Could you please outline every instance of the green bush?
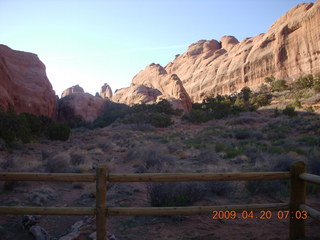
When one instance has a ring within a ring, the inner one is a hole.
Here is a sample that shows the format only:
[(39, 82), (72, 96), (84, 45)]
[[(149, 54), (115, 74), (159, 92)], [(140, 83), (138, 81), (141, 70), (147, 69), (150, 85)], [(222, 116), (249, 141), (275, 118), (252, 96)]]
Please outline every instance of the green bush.
[(116, 120), (125, 118), (125, 117), (133, 112), (131, 108), (128, 106), (124, 104), (116, 103), (109, 101), (107, 101), (104, 111), (102, 116), (96, 119), (93, 123), (89, 125), (89, 128), (102, 128), (107, 126), (111, 124), (116, 121)]
[(165, 114), (154, 113), (149, 115), (150, 119), (150, 121), (151, 125), (155, 127), (164, 128), (169, 126), (173, 124), (174, 122), (172, 121), (170, 116)]
[(291, 117), (297, 116), (297, 112), (295, 111), (295, 107), (294, 107), (291, 105), (287, 105), (285, 109), (283, 110), (283, 114), (288, 116)]
[(43, 117), (39, 116), (36, 116), (32, 114), (28, 113), (23, 113), (19, 115), (25, 120), (23, 120), (27, 125), (30, 129), (31, 133), (36, 136), (40, 136), (44, 129), (44, 125), (42, 121)]
[(288, 85), (287, 85), (285, 80), (276, 80), (278, 81), (274, 81), (272, 84), (272, 91), (283, 91), (288, 89)]
[(144, 104), (146, 103), (140, 104), (136, 104), (132, 106), (132, 108), (134, 112), (155, 113), (160, 113), (170, 115), (181, 115), (183, 110), (179, 109), (173, 109), (172, 105), (168, 100), (164, 99), (163, 99), (157, 103), (153, 104)]
[(210, 120), (210, 118), (206, 112), (206, 111), (199, 109), (193, 109), (187, 114), (182, 117), (190, 122), (195, 123), (199, 123), (206, 122)]
[(136, 125), (145, 124), (150, 124), (155, 127), (159, 127), (162, 128), (167, 127), (173, 124), (174, 123), (171, 119), (171, 116), (163, 113), (157, 113), (139, 112), (134, 112), (134, 113), (127, 115), (122, 121), (122, 123), (129, 124), (138, 124)]
[(310, 112), (315, 112), (314, 108), (312, 107), (314, 106), (307, 106), (306, 108), (305, 106), (305, 111)]
[(58, 140), (65, 141), (69, 139), (70, 133), (70, 126), (66, 123), (54, 123), (50, 125), (47, 130), (47, 135), (50, 140)]
[(319, 93), (320, 91), (320, 83), (316, 83), (313, 87), (313, 90), (317, 93)]
[(250, 101), (251, 103), (252, 104), (258, 108), (259, 107), (270, 105), (271, 101), (271, 97), (267, 94), (262, 93), (252, 97)]
[(293, 88), (296, 90), (300, 90), (310, 88), (314, 86), (315, 82), (314, 77), (313, 79), (313, 75), (307, 75), (309, 76), (301, 77), (292, 84)]
[(265, 83), (271, 84), (271, 83), (275, 81), (275, 77), (273, 76), (269, 76), (271, 77), (266, 77), (265, 79)]
[(198, 123), (202, 122), (206, 122), (213, 119), (221, 119), (228, 116), (232, 114), (237, 114), (241, 112), (254, 111), (260, 106), (269, 104), (270, 100), (268, 95), (264, 94), (259, 95), (254, 98), (251, 89), (248, 87), (244, 87), (238, 94), (230, 96), (223, 96), (209, 97), (203, 100), (202, 103), (194, 103), (192, 106), (192, 111), (188, 114), (183, 117), (185, 119), (191, 122)]
[(18, 115), (13, 112), (0, 112), (0, 138), (2, 138), (7, 144), (10, 143), (14, 142), (16, 140), (20, 140), (24, 143), (26, 143), (30, 141), (32, 137), (31, 131), (27, 120), (25, 116), (23, 115)]
[(302, 108), (302, 107), (301, 103), (298, 98), (294, 99), (296, 100), (290, 105), (296, 108)]

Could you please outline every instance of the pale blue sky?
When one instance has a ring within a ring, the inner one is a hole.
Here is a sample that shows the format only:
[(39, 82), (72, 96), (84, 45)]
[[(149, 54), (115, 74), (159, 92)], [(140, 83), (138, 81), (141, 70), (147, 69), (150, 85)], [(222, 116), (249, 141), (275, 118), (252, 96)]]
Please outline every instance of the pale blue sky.
[(218, 40), (225, 35), (233, 35), (240, 41), (244, 38), (254, 36), (264, 32), (281, 16), (291, 8), (300, 3), (315, 1), (284, 0), (160, 0), (25, 0), (0, 0), (0, 44), (4, 44), (16, 50), (36, 53), (46, 66), (48, 77), (59, 97), (63, 90), (73, 85), (78, 84), (92, 94), (99, 91), (101, 86), (106, 82), (111, 86), (113, 91), (119, 88), (129, 86), (134, 75), (151, 63), (158, 63), (164, 66), (169, 62), (173, 60), (175, 55), (183, 53), (190, 44), (202, 39), (214, 39)]

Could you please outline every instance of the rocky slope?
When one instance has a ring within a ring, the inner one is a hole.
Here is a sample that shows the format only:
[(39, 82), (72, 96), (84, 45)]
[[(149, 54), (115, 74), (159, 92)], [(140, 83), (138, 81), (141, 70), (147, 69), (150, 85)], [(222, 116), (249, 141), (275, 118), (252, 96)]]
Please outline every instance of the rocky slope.
[(245, 86), (257, 87), (264, 82), (264, 78), (273, 75), (277, 79), (293, 80), (301, 76), (320, 72), (320, 0), (315, 3), (302, 4), (293, 8), (275, 22), (265, 34), (261, 34), (255, 37), (245, 39), (240, 42), (235, 38), (231, 36), (222, 37), (220, 41), (212, 40), (202, 40), (189, 46), (188, 51), (178, 56), (164, 67), (157, 65), (158, 73), (151, 72), (150, 66), (141, 72), (133, 79), (131, 87), (124, 89), (116, 93), (114, 99), (120, 102), (132, 104), (140, 100), (155, 101), (156, 97), (149, 95), (150, 91), (139, 91), (135, 90), (139, 84), (159, 91), (164, 96), (171, 96), (180, 100), (178, 94), (170, 95), (173, 91), (166, 85), (170, 82), (162, 81), (163, 75), (170, 76), (174, 73), (182, 82), (180, 89), (184, 88), (193, 102), (197, 102), (209, 95), (228, 94), (236, 92)]
[(46, 75), (45, 66), (35, 54), (19, 51), (15, 51), (4, 45), (0, 45), (0, 107), (4, 110), (13, 109), (16, 113), (26, 112), (38, 115), (43, 115), (51, 117), (56, 117), (56, 97), (51, 84)]

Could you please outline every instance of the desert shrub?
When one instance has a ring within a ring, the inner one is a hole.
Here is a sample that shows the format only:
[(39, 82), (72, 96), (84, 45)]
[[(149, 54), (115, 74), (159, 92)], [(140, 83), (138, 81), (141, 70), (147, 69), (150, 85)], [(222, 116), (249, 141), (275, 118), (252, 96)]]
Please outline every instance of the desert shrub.
[(128, 106), (124, 104), (117, 103), (109, 101), (107, 101), (102, 116), (96, 119), (92, 124), (88, 125), (89, 128), (102, 128), (107, 126), (111, 124), (117, 120), (123, 118), (127, 115), (131, 113), (132, 113), (132, 109)]
[(313, 87), (313, 90), (317, 93), (319, 93), (320, 91), (320, 82), (316, 83)]
[(295, 112), (295, 107), (291, 105), (287, 105), (283, 111), (282, 111), (284, 115), (286, 115), (290, 117), (294, 117), (298, 115), (296, 111)]
[(290, 171), (291, 164), (296, 160), (296, 159), (287, 154), (282, 154), (284, 155), (280, 155), (274, 158), (273, 159), (271, 163), (274, 166), (271, 166), (271, 170), (274, 171)]
[(70, 163), (73, 165), (79, 165), (84, 163), (84, 159), (85, 160), (83, 155), (78, 153), (71, 153), (70, 156), (71, 160), (70, 158)]
[(319, 149), (315, 148), (309, 152), (308, 156), (308, 161), (307, 165), (308, 171), (309, 172), (316, 175), (320, 175), (320, 153)]
[(46, 167), (46, 171), (52, 173), (62, 173), (69, 172), (70, 170), (70, 158), (69, 154), (65, 153), (60, 153), (47, 160)]
[[(308, 157), (307, 167), (307, 171), (312, 174), (319, 175), (320, 175), (320, 153), (319, 149), (315, 148), (313, 148), (309, 153), (307, 157)], [(317, 184), (312, 184), (310, 182), (307, 186), (307, 189), (308, 193), (313, 194), (320, 194), (320, 186)]]
[(184, 111), (180, 109), (174, 109), (172, 105), (168, 100), (164, 99), (163, 99), (157, 103), (151, 104), (146, 104), (144, 103), (140, 104), (136, 104), (132, 106), (133, 111), (136, 112), (141, 112), (148, 113), (146, 112), (153, 113), (160, 113), (170, 115), (182, 115), (180, 114)]
[(283, 91), (288, 89), (288, 86), (285, 80), (276, 80), (278, 81), (274, 81), (272, 84), (272, 91)]
[(213, 194), (216, 196), (221, 196), (226, 197), (230, 196), (230, 193), (234, 193), (235, 187), (234, 182), (226, 181), (213, 181), (211, 182), (207, 182), (206, 185), (206, 189), (207, 189)]
[(217, 163), (220, 159), (218, 155), (214, 150), (214, 149), (209, 148), (211, 149), (205, 149), (200, 152), (199, 155), (198, 155), (194, 157), (193, 158), (194, 161), (200, 164), (217, 164)]
[(171, 116), (163, 113), (158, 113), (138, 112), (134, 112), (134, 113), (127, 115), (122, 121), (122, 123), (129, 124), (135, 124), (139, 126), (140, 125), (150, 124), (155, 127), (159, 127), (162, 128), (167, 127), (175, 123), (171, 120)]
[(207, 140), (204, 138), (200, 136), (195, 136), (197, 137), (190, 138), (183, 141), (183, 142), (188, 148), (192, 148), (192, 147), (197, 149), (206, 148), (207, 144)]
[(121, 122), (127, 124), (137, 124), (135, 125), (147, 124), (147, 123), (149, 120), (149, 114), (145, 112), (133, 112), (133, 113), (126, 115)]
[(197, 201), (203, 199), (205, 191), (201, 184), (197, 183), (181, 183), (161, 182), (158, 183), (152, 183), (147, 185), (147, 190), (148, 196), (150, 200), (151, 206), (156, 207), (182, 206), (186, 206), (191, 205)]
[(218, 142), (216, 143), (215, 144), (215, 148), (216, 152), (220, 152), (223, 153), (223, 158), (233, 158), (239, 155), (243, 154), (243, 149), (241, 147), (237, 146), (229, 146), (229, 145)]
[(66, 123), (61, 123), (57, 122), (50, 125), (47, 130), (47, 137), (51, 140), (58, 140), (65, 141), (69, 139), (70, 133), (70, 126)]
[(27, 196), (27, 200), (32, 204), (38, 206), (42, 206), (46, 204), (50, 200), (54, 200), (57, 196), (56, 192), (51, 188), (42, 188), (35, 190), (32, 192)]
[(257, 107), (260, 107), (270, 105), (271, 101), (271, 96), (267, 94), (262, 93), (257, 95), (256, 95), (251, 98), (250, 100), (251, 104), (252, 104)]
[(243, 112), (255, 111), (258, 107), (251, 100), (253, 94), (249, 87), (244, 87), (239, 93), (235, 95), (225, 96), (221, 96), (219, 95), (215, 97), (209, 97), (203, 100), (202, 103), (196, 103), (192, 105), (192, 111), (184, 118), (192, 122), (204, 122), (208, 121), (212, 119), (221, 119), (226, 117), (232, 114), (237, 114)]
[(173, 107), (171, 103), (167, 100), (166, 99), (162, 99), (162, 100), (155, 104), (150, 105), (153, 106), (155, 112), (161, 113), (169, 115), (181, 115), (183, 111), (182, 109), (173, 109)]
[(260, 195), (265, 195), (274, 197), (275, 195), (283, 193), (284, 194), (288, 192), (289, 188), (285, 181), (277, 180), (274, 180), (270, 181), (247, 181), (245, 185), (245, 186), (247, 190), (251, 196)]
[(183, 119), (188, 120), (190, 122), (195, 123), (199, 123), (206, 122), (210, 120), (210, 118), (206, 112), (200, 109), (192, 109), (189, 113), (183, 116)]
[(296, 108), (302, 108), (301, 102), (300, 102), (298, 98), (297, 97), (291, 105), (292, 106)]
[(152, 126), (156, 127), (163, 128), (167, 127), (173, 124), (174, 122), (172, 121), (170, 116), (165, 114), (159, 113), (153, 113), (149, 115), (149, 120)]
[(23, 113), (19, 115), (22, 117), (23, 117), (27, 124), (30, 129), (31, 133), (36, 136), (40, 136), (44, 129), (44, 125), (43, 120), (46, 119), (42, 116), (43, 117), (36, 116), (32, 114), (28, 113)]
[(314, 136), (301, 136), (298, 140), (298, 142), (305, 144), (307, 146), (320, 146), (320, 139)]
[(161, 172), (165, 171), (169, 168), (172, 168), (174, 165), (174, 157), (169, 154), (165, 153), (165, 151), (164, 150), (152, 145), (147, 145), (147, 146), (139, 148), (133, 148), (129, 150), (125, 158), (124, 157), (124, 162), (139, 161), (143, 163), (140, 165), (144, 167), (146, 171), (151, 172)]
[(251, 134), (252, 130), (247, 128), (242, 128), (240, 129), (235, 129), (234, 132), (234, 137), (239, 140), (246, 139), (250, 138), (251, 136)]
[(18, 115), (13, 112), (0, 112), (0, 138), (2, 138), (7, 144), (10, 143), (14, 142), (16, 140), (20, 140), (25, 143), (29, 142), (31, 140), (32, 136), (30, 128), (28, 123), (27, 120), (24, 115)]
[(313, 106), (307, 106), (306, 108), (305, 106), (305, 111), (313, 113), (314, 112), (316, 111), (314, 110)]
[(315, 83), (315, 78), (314, 80), (313, 75), (307, 75), (309, 76), (301, 77), (294, 82), (293, 83), (292, 85), (295, 90), (300, 90), (313, 87)]
[(275, 81), (275, 77), (273, 76), (269, 76), (271, 77), (266, 77), (264, 80), (266, 81), (264, 82), (270, 84)]

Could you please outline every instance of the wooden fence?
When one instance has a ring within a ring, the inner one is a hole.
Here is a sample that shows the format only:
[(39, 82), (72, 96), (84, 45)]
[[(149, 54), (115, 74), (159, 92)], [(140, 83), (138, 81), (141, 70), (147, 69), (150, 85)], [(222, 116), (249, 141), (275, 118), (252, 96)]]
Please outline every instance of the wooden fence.
[[(305, 204), (306, 196), (306, 182), (310, 182), (320, 184), (320, 176), (310, 174), (306, 173), (306, 165), (302, 162), (294, 162), (291, 167), (290, 172), (258, 172), (236, 173), (155, 173), (133, 174), (108, 174), (106, 165), (98, 167), (95, 174), (41, 173), (24, 173), (4, 172), (0, 173), (0, 181), (38, 181), (61, 182), (96, 182), (96, 207), (41, 207), (9, 206), (0, 206), (0, 215), (57, 215), (61, 216), (66, 215), (70, 216), (73, 215), (96, 216), (96, 222), (97, 240), (105, 240), (107, 235), (106, 226), (106, 217), (111, 216), (141, 216), (164, 215), (183, 215), (212, 214), (212, 211), (234, 211), (238, 212), (245, 211), (275, 211), (284, 210), (289, 211), (290, 227), (290, 239), (297, 239), (305, 236), (305, 219), (298, 219), (295, 214), (298, 211), (308, 211), (308, 216), (320, 220), (320, 212)], [(210, 206), (165, 207), (108, 207), (107, 202), (107, 182), (171, 182), (194, 181), (228, 181), (251, 180), (282, 180), (285, 179), (290, 179), (291, 185), (290, 203), (284, 203), (232, 205)]]

